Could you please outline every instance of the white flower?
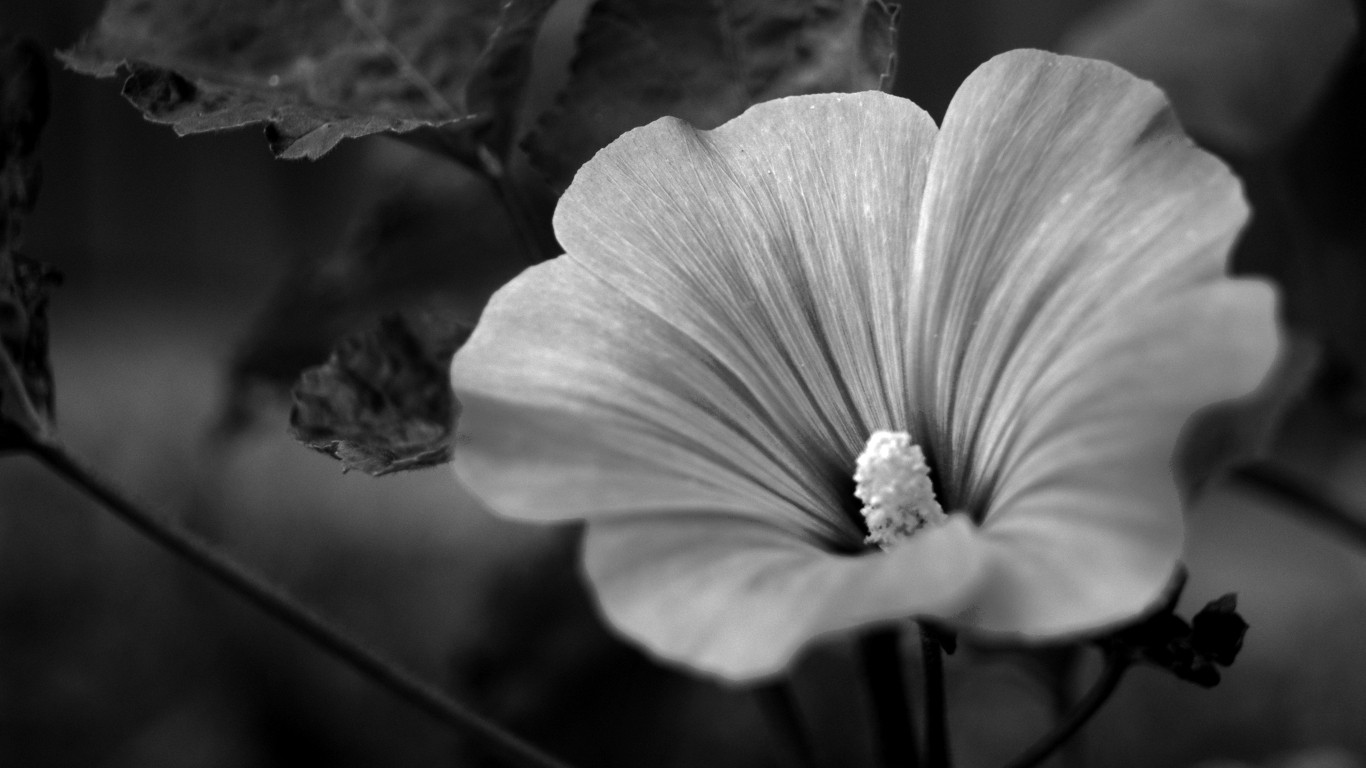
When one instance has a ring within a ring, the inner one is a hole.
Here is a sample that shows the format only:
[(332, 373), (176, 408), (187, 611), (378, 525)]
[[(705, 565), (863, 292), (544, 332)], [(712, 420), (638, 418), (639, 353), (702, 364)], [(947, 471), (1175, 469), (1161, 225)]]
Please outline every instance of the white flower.
[[(585, 569), (608, 621), (658, 655), (736, 681), (778, 672), (802, 644), (820, 634), (914, 615), (981, 632), (1039, 639), (1089, 631), (1132, 617), (1159, 598), (1181, 553), (1184, 520), (1169, 464), (1180, 427), (1195, 408), (1249, 391), (1268, 369), (1277, 345), (1273, 291), (1261, 282), (1226, 278), (1225, 258), (1247, 214), (1238, 184), (1225, 167), (1185, 138), (1157, 88), (1105, 63), (1018, 50), (985, 63), (962, 85), (940, 128), (913, 103), (878, 93), (797, 97), (764, 103), (712, 132), (666, 118), (622, 136), (583, 167), (555, 213), (556, 231), (567, 255), (529, 270), (498, 292), (452, 370), (463, 411), (455, 468), (460, 479), (499, 513), (534, 520), (586, 519)], [(922, 449), (935, 499), (949, 515), (879, 548), (868, 546), (853, 474), (867, 440), (877, 431), (903, 432)]]

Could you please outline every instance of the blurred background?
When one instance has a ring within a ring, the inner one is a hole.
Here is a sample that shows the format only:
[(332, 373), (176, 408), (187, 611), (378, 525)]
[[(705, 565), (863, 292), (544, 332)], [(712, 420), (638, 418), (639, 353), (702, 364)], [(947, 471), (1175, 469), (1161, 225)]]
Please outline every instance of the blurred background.
[[(426, 677), (466, 696), (492, 716), (580, 766), (776, 766), (750, 696), (662, 668), (607, 635), (574, 577), (572, 530), (528, 527), (495, 520), (465, 495), (443, 468), (372, 479), (300, 445), (286, 433), (288, 402), (267, 402), (252, 427), (229, 440), (218, 433), (234, 352), (290, 265), (330, 254), (358, 210), (424, 161), (418, 151), (378, 137), (347, 142), (318, 162), (274, 161), (257, 128), (185, 138), (145, 121), (119, 95), (118, 83), (71, 74), (52, 60), (52, 114), (41, 144), (45, 186), (26, 229), (26, 251), (59, 267), (67, 278), (50, 307), (58, 418), (67, 441), (104, 473), (162, 512), (212, 537)], [(117, 522), (26, 457), (0, 456), (0, 767), (486, 765), (475, 748), (284, 631)], [(1366, 510), (1366, 453), (1355, 364), (1366, 359), (1366, 251), (1360, 250), (1362, 146), (1363, 133), (1340, 135), (1362, 118), (1361, 78), (1345, 83), (1357, 26), (1348, 0), (1248, 0), (1141, 2), (1086, 0), (909, 0), (902, 4), (898, 91), (940, 117), (962, 77), (994, 53), (1025, 46), (1105, 55), (1165, 85), (1193, 134), (1245, 173), (1258, 218), (1238, 254), (1238, 267), (1282, 280), (1291, 325), (1325, 340), (1340, 385), (1299, 407), (1277, 450), (1358, 509)], [(1230, 486), (1208, 492), (1193, 515), (1187, 599), (1193, 606), (1234, 590), (1251, 628), (1243, 656), (1214, 691), (1200, 690), (1152, 670), (1137, 670), (1070, 756), (1076, 764), (1108, 766), (1366, 766), (1366, 555), (1247, 490)], [(960, 766), (999, 766), (1048, 727), (1049, 696), (1021, 665), (964, 651), (950, 659), (950, 699)], [(825, 765), (871, 765), (865, 718), (848, 645), (833, 640), (810, 651), (795, 678)], [(0, 32), (29, 36), (49, 51), (70, 46), (99, 18), (99, 0), (13, 0), (0, 5)], [(551, 14), (538, 52), (535, 104), (548, 105), (561, 82), (586, 2), (573, 0)], [(474, 278), (464, 299), (474, 315), (506, 264)], [(439, 184), (474, 183), (448, 167)], [(1288, 157), (1301, 174), (1281, 177)], [(1308, 240), (1322, 258), (1301, 258)]]

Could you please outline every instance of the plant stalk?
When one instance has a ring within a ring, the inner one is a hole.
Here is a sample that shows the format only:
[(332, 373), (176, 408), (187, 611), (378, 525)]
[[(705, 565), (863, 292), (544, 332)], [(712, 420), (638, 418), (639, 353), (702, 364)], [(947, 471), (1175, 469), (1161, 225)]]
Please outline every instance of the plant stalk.
[(1039, 765), (1056, 751), (1094, 716), (1115, 691), (1131, 666), (1131, 661), (1120, 652), (1106, 652), (1105, 666), (1095, 684), (1068, 714), (1047, 733), (1007, 766), (1007, 768), (1033, 768)]
[(859, 647), (867, 689), (871, 699), (874, 718), (873, 727), (880, 765), (886, 768), (919, 768), (919, 755), (910, 694), (905, 681), (904, 665), (900, 647), (900, 627), (893, 625), (871, 629), (859, 638)]
[(942, 644), (935, 629), (922, 623), (920, 628), (925, 699), (926, 737), (926, 768), (951, 768), (952, 760), (947, 713)]
[(474, 737), (508, 764), (530, 768), (570, 768), (564, 763), (511, 734), (373, 650), (207, 540), (173, 522), (158, 518), (135, 504), (111, 484), (79, 461), (57, 442), (33, 442), (28, 449), (47, 466), (156, 543), (174, 553), (355, 670), (431, 716)]

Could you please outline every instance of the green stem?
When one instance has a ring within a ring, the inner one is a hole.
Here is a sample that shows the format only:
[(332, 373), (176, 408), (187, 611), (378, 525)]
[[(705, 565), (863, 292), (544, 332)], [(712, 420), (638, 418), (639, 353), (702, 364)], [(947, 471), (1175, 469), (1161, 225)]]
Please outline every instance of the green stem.
[(935, 629), (922, 623), (920, 628), (925, 697), (926, 737), (926, 758), (927, 768), (951, 768), (952, 760), (947, 713), (942, 645)]
[(881, 766), (888, 768), (915, 768), (920, 764), (910, 694), (905, 682), (904, 667), (900, 646), (901, 632), (896, 625), (872, 629), (859, 637), (859, 647), (867, 689), (871, 699), (874, 718), (873, 728)]
[(1291, 471), (1285, 470), (1266, 462), (1260, 462), (1237, 467), (1230, 472), (1229, 478), (1232, 482), (1273, 498), (1285, 505), (1287, 510), (1313, 522), (1327, 527), (1359, 546), (1366, 547), (1366, 522), (1347, 506)]
[(346, 664), (438, 720), (454, 726), (475, 737), (508, 764), (532, 768), (569, 768), (566, 764), (538, 750), (377, 653), (235, 559), (188, 529), (153, 515), (137, 506), (112, 485), (85, 466), (57, 442), (34, 442), (28, 448), (43, 463), (158, 544), (176, 554)]
[(1007, 768), (1034, 768), (1049, 757), (1091, 719), (1116, 690), (1132, 664), (1127, 657), (1117, 652), (1107, 652), (1105, 666), (1096, 683), (1068, 714), (1045, 735), (1007, 766)]
[(779, 755), (779, 764), (793, 768), (816, 768), (813, 751), (796, 701), (790, 686), (786, 681), (779, 681), (755, 687), (754, 695), (768, 726), (775, 748)]

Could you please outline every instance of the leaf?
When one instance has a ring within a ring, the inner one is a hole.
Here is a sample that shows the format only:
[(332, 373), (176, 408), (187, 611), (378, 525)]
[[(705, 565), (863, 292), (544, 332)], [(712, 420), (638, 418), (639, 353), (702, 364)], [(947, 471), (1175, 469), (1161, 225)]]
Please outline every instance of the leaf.
[(98, 24), (76, 47), (58, 55), (73, 69), (100, 77), (127, 74), (122, 93), (152, 121), (171, 124), (180, 135), (264, 123), (272, 151), (282, 158), (318, 158), (344, 139), (386, 131), (406, 134), (422, 128), (461, 129), (490, 124), (522, 85), (531, 51), (527, 41), (550, 3), (545, 0), (200, 0), (111, 0)]
[(54, 402), (53, 378), (48, 355), (48, 330), (46, 311), (49, 290), (59, 281), (54, 270), (19, 253), (22, 218), (35, 204), (41, 178), (35, 152), (48, 109), (48, 83), (40, 49), (31, 42), (0, 37), (0, 449), (14, 448), (49, 438), (53, 430)]
[(1348, 54), (1354, 27), (1351, 0), (1132, 0), (1097, 11), (1061, 44), (1065, 52), (1111, 61), (1140, 76), (1154, 81), (1166, 91), (1186, 129), (1199, 140), (1225, 152), (1248, 154), (1262, 151), (1284, 140), (1307, 118), (1330, 84), (1331, 76)]
[(585, 22), (570, 81), (554, 107), (542, 117), (524, 147), (555, 190), (563, 191), (579, 166), (622, 133), (666, 115), (677, 116), (701, 128), (713, 128), (759, 102), (790, 95), (889, 88), (894, 68), (895, 11), (882, 0), (718, 0), (597, 0)]
[(396, 314), (383, 317), (376, 326), (341, 341), (326, 364), (305, 371), (295, 387), (290, 429), (297, 439), (342, 461), (347, 470), (357, 469), (376, 476), (443, 463), (451, 460), (458, 405), (450, 386), (448, 371), (451, 358), (468, 337), (471, 328), (439, 313), (420, 313), (411, 320)]
[(498, 25), (485, 50), (482, 63), (472, 74), (467, 90), (468, 103), (473, 111), (494, 116), (493, 123), (482, 132), (491, 149), (502, 157), (508, 155), (515, 133), (515, 119), (531, 69), (533, 48), (543, 20), (554, 4), (554, 0), (505, 0)]
[(323, 363), (338, 340), (373, 325), (381, 316), (397, 312), (442, 312), (472, 326), (489, 295), (524, 266), (515, 230), (485, 182), (459, 166), (422, 160), (400, 164), (388, 180), (367, 179), (367, 184), (379, 187), (375, 199), (352, 217), (353, 223), (337, 248), (320, 257), (308, 256), (291, 266), (237, 348), (230, 366), (229, 395), (221, 427), (230, 434), (252, 421), (257, 404), (289, 391), (304, 368)]

